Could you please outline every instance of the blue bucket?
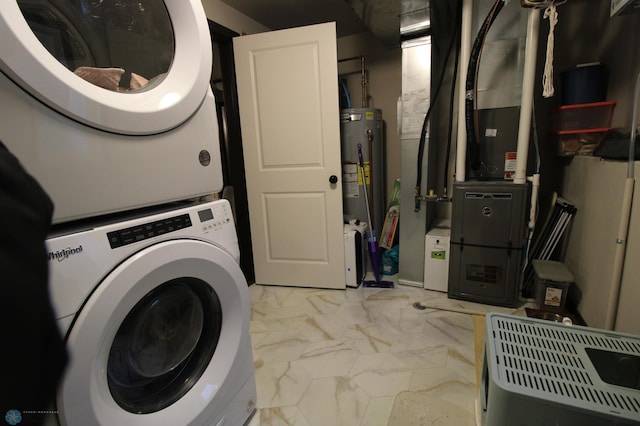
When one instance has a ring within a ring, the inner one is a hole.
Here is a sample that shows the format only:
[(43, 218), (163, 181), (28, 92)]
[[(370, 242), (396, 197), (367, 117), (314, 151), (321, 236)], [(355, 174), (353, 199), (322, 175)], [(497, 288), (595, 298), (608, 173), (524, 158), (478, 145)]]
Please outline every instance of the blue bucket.
[(606, 85), (607, 79), (605, 66), (599, 63), (591, 63), (576, 66), (576, 67), (561, 74), (562, 92), (562, 104), (566, 105), (592, 103), (605, 101), (607, 88)]

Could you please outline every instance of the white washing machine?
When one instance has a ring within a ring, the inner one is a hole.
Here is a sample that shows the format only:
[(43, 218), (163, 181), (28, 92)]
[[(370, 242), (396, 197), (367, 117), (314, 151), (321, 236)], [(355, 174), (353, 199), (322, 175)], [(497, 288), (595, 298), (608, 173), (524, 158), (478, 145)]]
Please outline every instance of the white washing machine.
[(218, 425), (238, 426), (247, 422), (255, 411), (256, 387), (249, 331), (250, 303), (247, 283), (238, 265), (239, 251), (230, 205), (225, 199), (111, 223), (51, 236), (47, 241), (52, 303), (71, 358), (55, 401), (59, 423), (66, 425)]
[(209, 85), (212, 68), (211, 40), (206, 17), (200, 0), (13, 0), (2, 2), (0, 15), (0, 139), (47, 191), (55, 203), (53, 222), (57, 223), (189, 198), (220, 191), (223, 187), (215, 100)]

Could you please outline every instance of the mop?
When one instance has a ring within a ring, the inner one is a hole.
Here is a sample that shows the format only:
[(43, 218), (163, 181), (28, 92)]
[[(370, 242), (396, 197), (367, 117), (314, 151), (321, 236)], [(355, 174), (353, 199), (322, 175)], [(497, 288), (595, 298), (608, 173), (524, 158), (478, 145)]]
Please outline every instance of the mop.
[(372, 223), (369, 205), (368, 194), (362, 151), (362, 145), (358, 143), (358, 156), (363, 186), (364, 196), (367, 214), (369, 229), (366, 233), (367, 235), (369, 254), (372, 265), (375, 281), (369, 280), (363, 281), (363, 287), (394, 288), (394, 283), (390, 281), (385, 281), (381, 280), (377, 237)]

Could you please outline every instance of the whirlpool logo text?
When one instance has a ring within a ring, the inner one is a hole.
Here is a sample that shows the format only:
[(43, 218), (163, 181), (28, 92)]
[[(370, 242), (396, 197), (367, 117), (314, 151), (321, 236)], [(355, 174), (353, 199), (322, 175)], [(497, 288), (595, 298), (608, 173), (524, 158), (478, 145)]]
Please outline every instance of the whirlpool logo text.
[(57, 260), (59, 263), (65, 260), (71, 256), (77, 254), (82, 253), (83, 249), (82, 244), (74, 248), (68, 247), (60, 250), (54, 251), (50, 251), (48, 254), (48, 261)]

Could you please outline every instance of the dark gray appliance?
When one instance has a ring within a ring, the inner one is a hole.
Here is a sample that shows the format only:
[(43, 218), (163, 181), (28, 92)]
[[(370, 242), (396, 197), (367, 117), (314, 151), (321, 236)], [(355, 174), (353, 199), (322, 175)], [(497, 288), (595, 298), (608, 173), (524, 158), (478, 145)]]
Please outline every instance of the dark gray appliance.
[(499, 181), (473, 181), (454, 184), (453, 196), (448, 296), (452, 298), (504, 306), (517, 306), (520, 286), (522, 258), (526, 232), (525, 225), (528, 185)]
[(546, 320), (502, 314), (493, 312), (486, 315), (483, 365), (476, 410), (477, 424), (482, 426), (501, 425), (527, 425), (640, 426), (640, 337), (628, 334), (579, 326), (570, 326)]
[(469, 170), (468, 176), (469, 180), (512, 180), (515, 170), (520, 106), (477, 110), (478, 141), (477, 158), (478, 168)]

